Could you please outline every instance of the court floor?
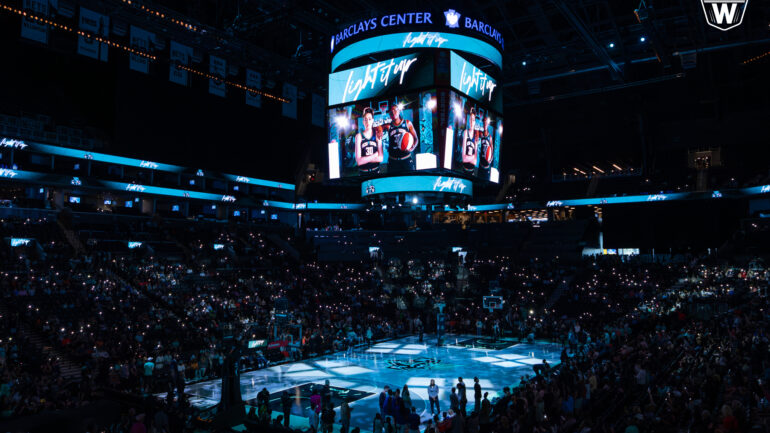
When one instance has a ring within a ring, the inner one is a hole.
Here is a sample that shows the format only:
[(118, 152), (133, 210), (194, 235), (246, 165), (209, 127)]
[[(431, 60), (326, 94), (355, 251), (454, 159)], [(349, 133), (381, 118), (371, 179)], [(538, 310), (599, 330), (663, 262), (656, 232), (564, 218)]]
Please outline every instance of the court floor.
[[(256, 398), (258, 392), (265, 388), (270, 392), (274, 419), (280, 412), (280, 396), (283, 390), (288, 390), (295, 401), (290, 422), (292, 427), (303, 428), (308, 425), (307, 417), (310, 392), (315, 385), (323, 385), (327, 379), (332, 389), (332, 400), (339, 418), (339, 406), (346, 397), (352, 409), (351, 428), (357, 426), (363, 431), (370, 431), (374, 415), (378, 410), (379, 394), (386, 384), (392, 389), (408, 385), (413, 404), (424, 421), (431, 416), (426, 389), (432, 378), (440, 388), (439, 398), (442, 410), (448, 409), (451, 390), (461, 376), (468, 389), (468, 413), (473, 409), (473, 376), (479, 377), (483, 392), (489, 392), (489, 400), (500, 393), (504, 386), (516, 386), (523, 375), (534, 375), (532, 367), (546, 359), (551, 366), (558, 365), (561, 349), (560, 345), (546, 342), (518, 343), (513, 340), (493, 340), (467, 335), (450, 335), (445, 337), (444, 346), (437, 347), (435, 338), (426, 337), (421, 344), (415, 335), (354, 350), (352, 353), (341, 352), (331, 355), (244, 373), (240, 377), (242, 398), (247, 402)], [(221, 380), (190, 384), (185, 390), (192, 404), (202, 409), (215, 405), (220, 399)]]

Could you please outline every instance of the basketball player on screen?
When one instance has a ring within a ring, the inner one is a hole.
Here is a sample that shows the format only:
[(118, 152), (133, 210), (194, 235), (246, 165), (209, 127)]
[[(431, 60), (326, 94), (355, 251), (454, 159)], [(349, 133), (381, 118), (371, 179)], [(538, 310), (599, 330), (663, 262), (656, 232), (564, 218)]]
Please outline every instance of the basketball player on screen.
[(361, 174), (374, 174), (379, 172), (380, 164), (383, 160), (384, 155), (381, 136), (377, 136), (372, 127), (374, 121), (372, 108), (368, 107), (363, 110), (363, 122), (364, 130), (356, 134), (355, 139), (355, 151), (356, 163)]
[[(389, 138), (388, 151), (389, 155), (388, 162), (388, 172), (407, 171), (415, 170), (415, 160), (412, 152), (417, 148), (418, 140), (418, 136), (411, 121), (402, 118), (401, 113), (401, 106), (397, 104), (390, 105), (390, 112), (391, 122), (381, 126), (387, 129)], [(382, 129), (378, 128), (378, 137), (382, 135)]]
[(490, 119), (488, 116), (484, 122), (484, 130), (479, 139), (480, 165), (479, 176), (484, 180), (489, 180), (490, 176), (490, 172), (494, 159), (494, 143), (492, 135), (489, 132)]
[(463, 132), (462, 137), (462, 159), (463, 169), (467, 174), (472, 174), (478, 165), (478, 156), (477, 135), (475, 128), (476, 113), (474, 108), (471, 107), (468, 126)]

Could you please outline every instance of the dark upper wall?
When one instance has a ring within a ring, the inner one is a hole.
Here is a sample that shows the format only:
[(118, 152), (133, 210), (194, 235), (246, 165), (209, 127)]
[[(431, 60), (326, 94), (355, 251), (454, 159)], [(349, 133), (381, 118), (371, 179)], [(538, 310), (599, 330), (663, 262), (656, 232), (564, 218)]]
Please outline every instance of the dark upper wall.
[[(193, 78), (191, 87), (187, 88), (168, 82), (168, 64), (159, 63), (152, 66), (149, 76), (128, 69), (128, 57), (115, 49), (110, 50), (108, 64), (75, 54), (76, 44), (73, 36), (52, 34), (50, 49), (19, 38), (19, 20), (1, 14), (0, 21), (4, 26), (0, 33), (5, 59), (14, 59), (13, 64), (0, 67), (0, 112), (9, 115), (40, 114), (51, 116), (56, 124), (90, 129), (93, 135), (104, 137), (110, 144), (101, 151), (183, 165), (250, 175), (263, 178), (292, 181), (302, 157), (311, 144), (324, 143), (324, 130), (310, 125), (310, 94), (299, 102), (297, 121), (282, 116), (280, 103), (263, 100), (263, 108), (258, 109), (245, 105), (243, 92), (228, 89), (228, 97), (222, 98), (208, 94), (208, 80)], [(272, 92), (281, 93), (280, 83)]]

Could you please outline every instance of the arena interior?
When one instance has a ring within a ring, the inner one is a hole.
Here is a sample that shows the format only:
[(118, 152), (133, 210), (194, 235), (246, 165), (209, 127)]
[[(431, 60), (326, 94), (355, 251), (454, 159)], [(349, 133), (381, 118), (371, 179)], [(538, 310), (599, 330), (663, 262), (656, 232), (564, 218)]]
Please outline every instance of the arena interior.
[(354, 433), (767, 433), (770, 429), (770, 311), (767, 303), (770, 272), (770, 4), (767, 0), (533, 0), (423, 1), (401, 5), (363, 0), (0, 0), (0, 45), (5, 54), (0, 77), (0, 432), (174, 433), (183, 432)]

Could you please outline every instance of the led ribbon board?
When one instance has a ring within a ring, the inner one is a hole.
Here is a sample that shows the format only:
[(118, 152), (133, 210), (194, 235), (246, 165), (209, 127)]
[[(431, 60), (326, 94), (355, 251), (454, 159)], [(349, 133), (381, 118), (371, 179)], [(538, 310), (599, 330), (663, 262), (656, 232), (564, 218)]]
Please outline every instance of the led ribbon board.
[(27, 143), (29, 151), (36, 151), (47, 154), (95, 161), (156, 170), (175, 173), (179, 173), (185, 170), (184, 167), (131, 158), (105, 154), (83, 150), (66, 148), (36, 143)]
[(364, 210), (366, 205), (353, 203), (293, 203), (267, 200), (263, 200), (261, 204), (265, 207), (280, 209), (291, 210)]
[(498, 82), (483, 71), (454, 52), (450, 52), (451, 75), (451, 79), (450, 83), (452, 87), (467, 95), (471, 98), (488, 106), (500, 113), (502, 112), (502, 89), (498, 87)]
[(417, 53), (390, 59), (355, 68), (334, 73), (329, 75), (329, 106), (348, 103), (360, 100), (374, 98), (392, 90), (403, 91), (431, 85), (433, 81), (433, 62), (431, 56), (422, 56)]
[[(7, 147), (57, 156), (108, 163), (174, 173), (180, 173), (193, 170), (185, 167), (132, 158), (87, 151), (88, 150), (75, 149), (49, 145), (33, 142), (27, 142), (6, 138), (0, 138), (0, 148)], [(229, 174), (223, 175), (227, 180), (272, 188), (294, 190), (295, 186), (290, 184)], [(15, 169), (16, 174), (0, 172), (0, 177), (12, 177), (24, 174)]]
[[(761, 185), (763, 186), (749, 187), (745, 188), (741, 189), (741, 190), (744, 195), (748, 195), (765, 194), (770, 192), (770, 185)], [(720, 196), (721, 198), (721, 194), (719, 194)]]
[(363, 182), (361, 188), (361, 193), (362, 197), (380, 194), (404, 192), (440, 192), (472, 196), (472, 182), (464, 179), (445, 176), (403, 176), (396, 177), (373, 179)]
[(153, 186), (110, 181), (101, 181), (100, 183), (107, 188), (114, 190), (163, 196), (205, 200), (219, 202), (232, 203), (236, 201), (235, 196), (177, 189)]
[(411, 32), (391, 34), (373, 37), (353, 43), (341, 49), (332, 57), (331, 68), (332, 72), (336, 71), (340, 66), (354, 59), (371, 54), (406, 49), (447, 49), (471, 53), (490, 61), (502, 70), (502, 53), (490, 43), (468, 36), (443, 31), (441, 32)]
[(228, 180), (240, 183), (267, 187), (281, 189), (295, 190), (295, 185), (266, 180), (259, 179), (248, 177), (236, 175), (229, 174), (225, 174), (224, 177)]
[(688, 193), (662, 193), (660, 194), (641, 195), (629, 196), (582, 199), (554, 200), (546, 202), (546, 207), (580, 206), (589, 205), (622, 204), (648, 202), (656, 202), (682, 200), (690, 198), (694, 198), (698, 194)]
[(515, 209), (513, 204), (490, 204), (488, 205), (470, 205), (465, 208), (456, 207), (454, 208), (448, 205), (444, 205), (444, 211), (454, 212), (455, 211), (470, 211), (475, 212), (488, 211), (511, 210)]
[(363, 204), (351, 203), (296, 203), (294, 207), (296, 211), (297, 210), (307, 209), (310, 210), (363, 210), (367, 207)]
[(262, 202), (262, 206), (265, 207), (275, 208), (280, 209), (293, 210), (295, 207), (295, 203), (283, 202), (279, 201), (263, 200)]
[(31, 243), (31, 239), (27, 238), (10, 238), (10, 243), (11, 247), (25, 246)]
[(25, 181), (37, 181), (42, 179), (46, 177), (46, 174), (42, 173), (32, 172), (12, 169), (0, 168), (0, 179), (24, 180)]

